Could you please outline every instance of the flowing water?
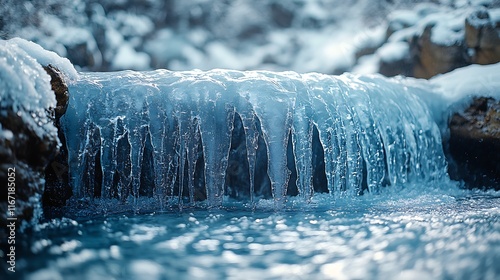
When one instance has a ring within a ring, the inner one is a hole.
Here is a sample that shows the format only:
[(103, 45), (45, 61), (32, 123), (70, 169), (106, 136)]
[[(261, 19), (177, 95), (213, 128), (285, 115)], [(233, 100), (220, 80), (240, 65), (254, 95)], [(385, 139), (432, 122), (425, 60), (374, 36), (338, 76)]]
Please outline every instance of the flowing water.
[(42, 224), (27, 240), (17, 272), (29, 279), (283, 279), (499, 279), (500, 270), (500, 194), (458, 190), (454, 186), (444, 187), (417, 185), (388, 191), (381, 195), (367, 195), (346, 201), (341, 199), (337, 200), (326, 194), (316, 195), (309, 205), (303, 205), (301, 200), (290, 198), (283, 210), (275, 211), (273, 201), (261, 200), (253, 209), (241, 202), (228, 202), (218, 209), (187, 208), (140, 214), (126, 213), (88, 219), (58, 219)]

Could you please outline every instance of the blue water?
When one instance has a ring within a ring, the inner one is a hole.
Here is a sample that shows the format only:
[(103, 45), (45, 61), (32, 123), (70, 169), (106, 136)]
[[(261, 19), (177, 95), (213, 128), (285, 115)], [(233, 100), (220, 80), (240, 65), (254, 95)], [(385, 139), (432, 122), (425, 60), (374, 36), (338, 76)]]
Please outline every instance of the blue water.
[(274, 210), (272, 201), (261, 201), (252, 207), (248, 205), (227, 202), (223, 208), (211, 209), (191, 208), (167, 210), (145, 214), (123, 213), (96, 218), (56, 219), (43, 224), (29, 235), (15, 275), (33, 279), (273, 279), (500, 279), (500, 194), (455, 190), (451, 191), (421, 190), (416, 186), (412, 189), (394, 189), (386, 193), (345, 199), (316, 194), (310, 205), (303, 205), (299, 199), (290, 198), (286, 208)]

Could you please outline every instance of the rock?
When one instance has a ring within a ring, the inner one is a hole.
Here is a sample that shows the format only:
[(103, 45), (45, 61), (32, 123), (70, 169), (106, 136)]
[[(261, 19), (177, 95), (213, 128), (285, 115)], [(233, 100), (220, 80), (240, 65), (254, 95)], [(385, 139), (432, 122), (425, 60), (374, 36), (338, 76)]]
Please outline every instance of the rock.
[[(2, 108), (0, 115), (1, 133), (9, 133), (13, 137), (0, 137), (0, 182), (2, 182), (2, 190), (6, 191), (8, 176), (8, 171), (12, 168), (15, 172), (15, 181), (16, 189), (15, 196), (16, 208), (15, 215), (18, 221), (30, 221), (37, 216), (36, 211), (40, 211), (40, 198), (43, 192), (44, 186), (44, 169), (51, 159), (53, 159), (58, 150), (59, 141), (51, 135), (45, 135), (41, 137), (12, 109), (5, 110)], [(6, 229), (4, 225), (7, 213), (6, 193), (4, 193), (0, 202), (2, 213), (2, 229)], [(1, 235), (2, 241), (6, 240)]]
[(494, 19), (491, 19), (487, 10), (478, 10), (473, 12), (466, 18), (465, 25), (465, 39), (467, 50), (468, 48), (469, 59), (471, 63), (483, 64), (491, 64), (500, 62), (500, 26), (499, 22), (494, 22)]
[(456, 113), (452, 116), (449, 126), (450, 130), (449, 151), (453, 161), (450, 165), (450, 177), (455, 180), (462, 180), (471, 188), (493, 188), (500, 191), (500, 101), (489, 98), (475, 98), (471, 105), (462, 112)]
[(391, 77), (399, 75), (410, 76), (412, 76), (413, 73), (412, 68), (412, 63), (407, 60), (409, 59), (400, 59), (402, 60), (390, 61), (392, 62), (381, 61), (379, 67), (379, 73), (387, 77)]
[(500, 18), (498, 9), (488, 9), (483, 7), (468, 14), (464, 12), (451, 14), (437, 10), (421, 11), (400, 11), (389, 17), (389, 22), (385, 42), (376, 52), (377, 53), (387, 45), (397, 43), (408, 43), (410, 47), (409, 55), (388, 61), (381, 58), (378, 73), (388, 76), (402, 75), (428, 79), (438, 74), (446, 73), (458, 68), (472, 64), (492, 64), (500, 62)]
[(54, 123), (58, 130), (58, 137), (62, 144), (58, 153), (54, 159), (48, 164), (45, 170), (45, 177), (46, 183), (42, 198), (43, 209), (46, 215), (51, 215), (55, 207), (60, 207), (65, 205), (67, 199), (71, 198), (72, 191), (69, 185), (68, 170), (68, 154), (65, 137), (60, 126), (60, 119), (67, 109), (69, 100), (69, 96), (68, 87), (61, 72), (50, 64), (42, 68), (51, 76), (51, 87), (55, 94), (57, 103), (55, 110), (55, 121)]
[(393, 34), (398, 31), (414, 26), (419, 21), (421, 17), (417, 11), (409, 10), (403, 10), (393, 13), (388, 16), (388, 26), (386, 32), (386, 40)]
[(88, 31), (82, 28), (75, 28), (72, 32), (78, 33), (80, 41), (72, 41), (62, 42), (66, 50), (66, 57), (75, 65), (92, 70), (96, 70), (101, 69), (102, 64), (102, 55), (92, 34)]
[(480, 35), (482, 27), (490, 24), (488, 11), (484, 10), (479, 10), (474, 12), (473, 12), (466, 18), (465, 23), (465, 41), (468, 48), (479, 48)]
[(56, 121), (66, 112), (68, 106), (69, 96), (68, 87), (66, 83), (63, 78), (62, 73), (58, 69), (53, 66), (49, 64), (49, 65), (43, 67), (46, 72), (50, 75), (51, 79), (51, 87), (55, 94), (57, 103), (55, 110)]
[[(6, 224), (8, 218), (15, 218), (16, 229), (24, 225), (32, 225), (40, 215), (41, 210), (40, 198), (43, 192), (45, 183), (44, 176), (45, 168), (58, 152), (60, 143), (57, 134), (57, 130), (54, 125), (56, 102), (53, 91), (51, 89), (49, 77), (38, 61), (49, 58), (51, 54), (38, 49), (38, 45), (19, 39), (15, 39), (7, 41), (0, 41), (0, 55), (6, 63), (0, 65), (0, 178), (0, 188), (2, 192), (0, 196), (0, 243), (2, 247), (6, 241), (7, 228)], [(14, 183), (11, 187), (12, 192), (7, 197), (8, 187), (8, 182)], [(28, 53), (34, 54), (35, 58)], [(10, 202), (15, 200), (14, 205)]]
[(443, 45), (432, 41), (432, 33), (434, 26), (429, 24), (424, 30), (420, 36), (416, 37), (412, 40), (411, 46), (414, 57), (415, 67), (413, 73), (415, 78), (423, 78), (427, 79), (439, 74), (449, 72), (457, 68), (467, 65), (464, 54), (465, 52), (464, 47), (462, 42), (456, 42), (455, 44)]

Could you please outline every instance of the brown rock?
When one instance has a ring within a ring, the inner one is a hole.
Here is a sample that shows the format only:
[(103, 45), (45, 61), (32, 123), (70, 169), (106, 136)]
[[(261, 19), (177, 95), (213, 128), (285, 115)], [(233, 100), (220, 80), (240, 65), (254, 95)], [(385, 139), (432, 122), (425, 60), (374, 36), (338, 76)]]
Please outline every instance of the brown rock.
[(464, 58), (464, 48), (462, 43), (458, 42), (452, 45), (441, 45), (434, 42), (431, 39), (433, 25), (429, 25), (424, 30), (421, 36), (413, 39), (411, 44), (412, 52), (414, 55), (415, 65), (414, 72), (414, 76), (418, 78), (430, 78), (438, 74), (445, 73), (466, 65), (466, 62)]
[(478, 188), (491, 188), (500, 189), (500, 101), (485, 97), (474, 99), (471, 105), (464, 112), (455, 113), (452, 117), (449, 124), (450, 134), (449, 151), (453, 161), (450, 165), (450, 176), (455, 180), (462, 180), (466, 182), (469, 187)]
[(68, 87), (60, 71), (56, 68), (49, 64), (49, 65), (43, 67), (46, 72), (50, 75), (51, 79), (51, 87), (55, 94), (56, 98), (57, 104), (55, 109), (56, 119), (58, 119), (66, 112), (68, 104), (69, 98)]
[(488, 11), (484, 10), (479, 10), (474, 12), (473, 12), (466, 18), (465, 23), (465, 41), (468, 48), (475, 48), (479, 47), (479, 43), (481, 35), (481, 31), (482, 27), (490, 23)]
[(469, 59), (471, 63), (483, 64), (491, 64), (500, 62), (500, 26), (491, 20), (487, 10), (479, 10), (470, 14), (465, 21), (465, 38), (466, 46), (468, 49)]
[[(31, 222), (40, 212), (40, 198), (44, 189), (44, 170), (49, 161), (54, 157), (58, 150), (58, 140), (50, 134), (46, 134), (42, 137), (29, 125), (13, 109), (2, 109), (0, 112), (0, 122), (2, 131), (12, 131), (12, 139), (0, 137), (0, 181), (2, 185), (2, 190), (6, 192), (8, 179), (10, 170), (14, 171), (15, 184), (15, 212), (13, 213), (17, 219), (16, 225), (20, 226), (22, 222)], [(5, 223), (9, 212), (7, 210), (8, 205), (6, 193), (0, 196), (1, 223), (2, 229), (0, 232), (0, 244), (6, 241), (5, 236)], [(46, 112), (50, 115), (54, 112)]]
[(494, 48), (499, 46), (500, 44), (500, 28), (496, 27), (492, 23), (483, 27), (482, 32), (479, 43), (479, 48), (484, 49), (494, 49)]

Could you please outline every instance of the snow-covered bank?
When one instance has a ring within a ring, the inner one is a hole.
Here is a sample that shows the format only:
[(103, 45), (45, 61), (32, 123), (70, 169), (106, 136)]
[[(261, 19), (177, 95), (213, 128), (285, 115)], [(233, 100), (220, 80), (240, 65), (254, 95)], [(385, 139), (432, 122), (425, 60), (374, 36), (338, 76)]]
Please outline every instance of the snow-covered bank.
[(431, 79), (431, 83), (438, 85), (442, 102), (441, 107), (441, 122), (445, 124), (442, 128), (445, 148), (449, 157), (449, 173), (452, 179), (464, 181), (468, 187), (500, 190), (500, 90), (500, 64), (484, 66), (475, 65), (456, 70), (450, 73)]
[(430, 80), (431, 84), (439, 86), (439, 94), (446, 103), (440, 104), (440, 108), (451, 108), (459, 105), (462, 106), (467, 105), (462, 102), (470, 103), (470, 98), (475, 97), (491, 97), (496, 99), (500, 99), (500, 63), (489, 65), (473, 65), (457, 69), (449, 73), (440, 75), (435, 77)]
[(0, 237), (3, 242), (7, 240), (4, 235), (6, 228), (7, 218), (16, 218), (16, 227), (20, 227), (25, 222), (37, 218), (40, 214), (40, 198), (44, 189), (44, 175), (46, 166), (53, 158), (59, 149), (60, 143), (54, 123), (54, 110), (56, 106), (56, 99), (51, 87), (51, 79), (42, 66), (49, 64), (56, 65), (65, 71), (67, 77), (76, 78), (77, 73), (69, 61), (58, 56), (54, 53), (43, 49), (39, 45), (20, 39), (13, 39), (8, 41), (0, 41), (0, 179), (4, 193), (0, 202), (1, 215), (1, 224)]

